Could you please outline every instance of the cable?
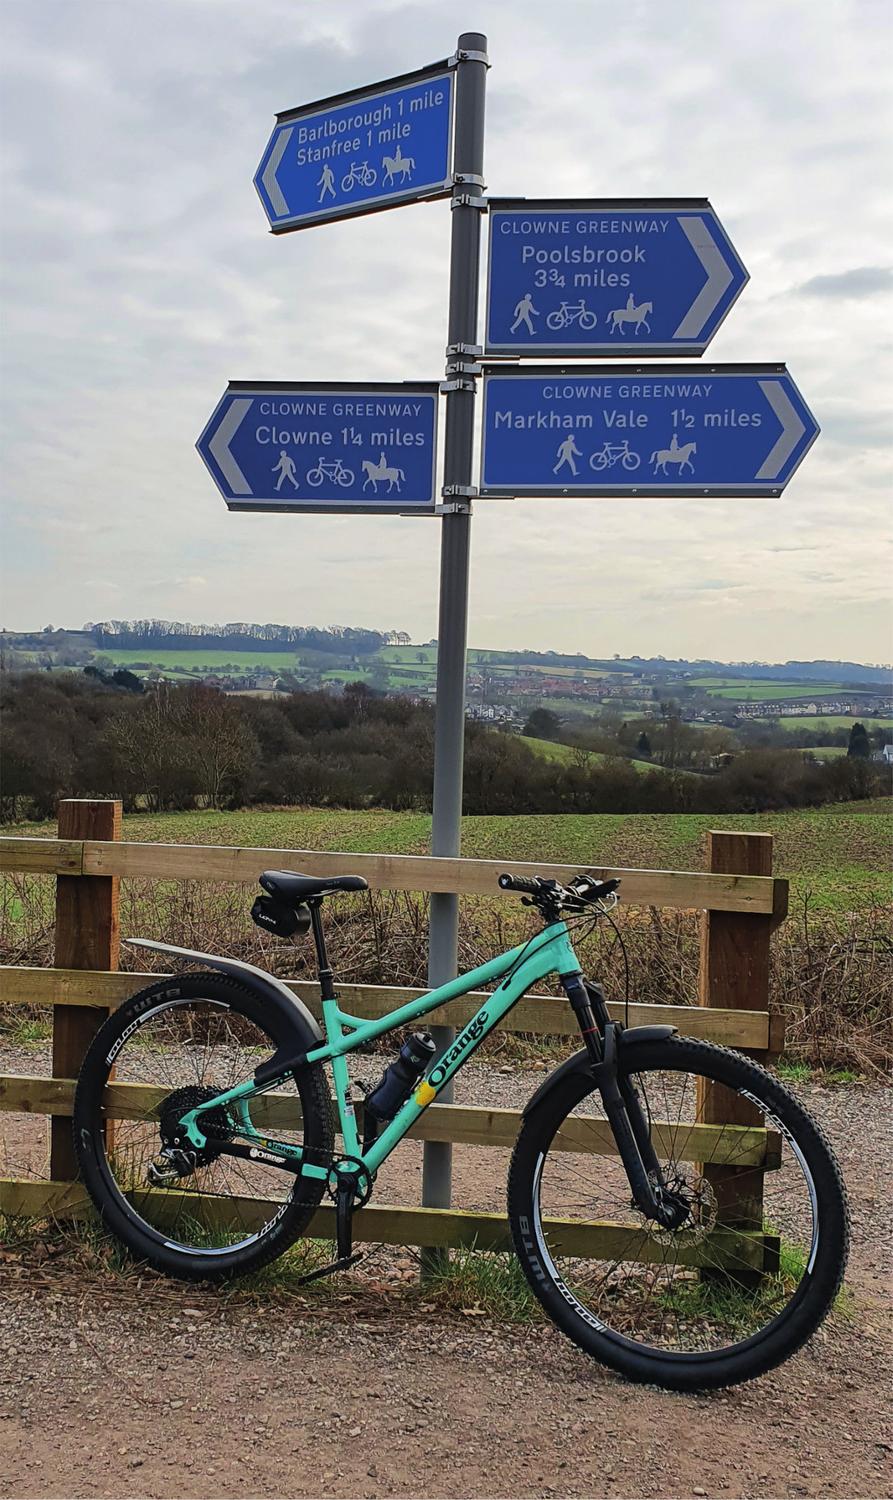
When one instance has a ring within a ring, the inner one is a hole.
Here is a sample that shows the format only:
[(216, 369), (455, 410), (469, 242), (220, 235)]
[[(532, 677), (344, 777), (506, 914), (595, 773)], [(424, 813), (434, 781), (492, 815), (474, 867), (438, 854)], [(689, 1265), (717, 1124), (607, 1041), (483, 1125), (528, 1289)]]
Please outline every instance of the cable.
[(609, 915), (604, 914), (606, 919), (614, 930), (622, 952), (624, 962), (625, 974), (624, 997), (624, 1027), (629, 1028), (630, 976), (630, 968), (627, 950), (619, 927)]

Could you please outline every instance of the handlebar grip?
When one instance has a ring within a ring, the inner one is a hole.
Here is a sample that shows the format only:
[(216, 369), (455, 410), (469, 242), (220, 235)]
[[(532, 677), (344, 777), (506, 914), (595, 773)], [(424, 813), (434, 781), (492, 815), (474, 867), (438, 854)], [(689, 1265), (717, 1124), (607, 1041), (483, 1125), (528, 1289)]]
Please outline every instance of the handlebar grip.
[(612, 879), (605, 882), (592, 884), (587, 894), (587, 899), (594, 900), (598, 900), (616, 891), (622, 882), (618, 879)]
[(502, 890), (516, 891), (534, 895), (539, 894), (541, 887), (540, 881), (535, 878), (516, 876), (509, 874), (501, 874), (498, 878), (498, 884)]

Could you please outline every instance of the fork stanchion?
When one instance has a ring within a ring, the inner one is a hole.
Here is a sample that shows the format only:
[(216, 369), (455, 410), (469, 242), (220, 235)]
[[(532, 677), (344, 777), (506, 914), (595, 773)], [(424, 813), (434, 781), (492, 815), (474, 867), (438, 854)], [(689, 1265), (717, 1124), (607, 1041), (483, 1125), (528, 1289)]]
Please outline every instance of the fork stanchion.
[[(472, 485), (476, 385), (473, 377), (453, 380), (447, 393), (444, 463), (444, 499), (459, 501), (442, 516), (432, 835), (432, 855), (455, 857), (460, 854), (464, 739), (465, 683), (471, 512), (467, 501)], [(481, 214), (479, 197), (483, 171), (487, 39), (479, 33), (464, 33), (458, 40), (449, 299), (448, 346), (473, 348), (477, 345)], [(432, 894), (430, 906), (428, 981), (432, 988), (449, 981), (458, 969), (458, 895)], [(452, 1149), (448, 1143), (427, 1142), (423, 1151), (422, 1206), (444, 1208), (451, 1205)], [(432, 1034), (441, 1052), (455, 1034), (450, 1027), (435, 1027)], [(423, 1257), (423, 1274), (440, 1264), (439, 1251), (428, 1251)], [(446, 1103), (453, 1097), (451, 1084), (438, 1095)]]

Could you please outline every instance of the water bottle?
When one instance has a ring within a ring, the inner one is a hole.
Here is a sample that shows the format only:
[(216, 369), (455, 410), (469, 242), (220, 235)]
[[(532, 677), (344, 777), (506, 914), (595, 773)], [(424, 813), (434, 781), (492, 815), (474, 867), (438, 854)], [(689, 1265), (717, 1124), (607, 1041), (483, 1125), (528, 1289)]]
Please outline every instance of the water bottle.
[(365, 1124), (364, 1153), (374, 1140), (382, 1123), (392, 1120), (433, 1058), (436, 1050), (434, 1041), (427, 1032), (413, 1033), (402, 1045), (397, 1058), (386, 1067), (376, 1087), (366, 1098), (364, 1109)]

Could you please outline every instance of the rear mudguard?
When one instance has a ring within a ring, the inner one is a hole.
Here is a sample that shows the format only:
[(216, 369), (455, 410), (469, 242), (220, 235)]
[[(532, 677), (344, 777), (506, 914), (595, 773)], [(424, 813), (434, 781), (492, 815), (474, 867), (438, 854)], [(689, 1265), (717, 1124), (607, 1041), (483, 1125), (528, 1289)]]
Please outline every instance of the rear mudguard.
[(129, 938), (123, 940), (130, 946), (149, 949), (201, 964), (237, 980), (263, 1002), (279, 1037), (278, 1049), (271, 1062), (275, 1063), (280, 1057), (289, 1058), (321, 1045), (324, 1039), (320, 1026), (310, 1011), (283, 981), (248, 963), (195, 951), (152, 940)]
[[(568, 1058), (544, 1080), (528, 1101), (523, 1111), (524, 1116), (531, 1114), (554, 1091), (562, 1088), (565, 1081), (571, 1074), (591, 1072), (592, 1060), (585, 1047)], [(618, 1040), (620, 1051), (636, 1042), (663, 1040), (677, 1033), (678, 1029), (673, 1025), (658, 1024), (631, 1028), (620, 1032)]]

